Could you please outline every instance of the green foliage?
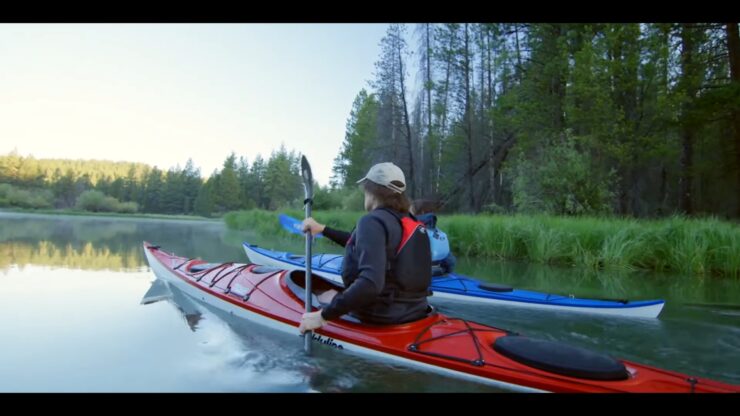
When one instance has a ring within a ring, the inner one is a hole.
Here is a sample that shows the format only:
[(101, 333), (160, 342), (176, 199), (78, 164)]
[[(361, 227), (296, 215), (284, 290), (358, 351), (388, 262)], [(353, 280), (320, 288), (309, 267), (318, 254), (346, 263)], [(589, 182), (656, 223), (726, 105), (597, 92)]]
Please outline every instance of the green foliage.
[[(143, 212), (210, 216), (233, 210), (249, 208), (275, 208), (283, 206), (294, 206), (302, 200), (302, 187), (298, 169), (299, 158), (294, 151), (288, 152), (283, 146), (266, 161), (257, 154), (251, 168), (243, 156), (237, 161), (234, 152), (226, 157), (221, 170), (217, 170), (205, 181), (201, 178), (200, 173), (191, 160), (187, 161), (184, 168), (176, 167), (166, 171), (140, 164), (126, 164), (92, 161), (36, 160), (31, 157), (23, 158), (14, 153), (0, 157), (0, 181), (14, 186), (13, 191), (0, 200), (3, 205), (33, 208), (45, 208), (54, 207), (64, 209), (76, 207), (78, 199), (84, 192), (94, 190), (122, 202), (114, 209), (119, 211), (134, 212), (140, 207)], [(95, 210), (111, 211), (111, 206), (93, 198), (85, 206)], [(28, 172), (45, 171), (54, 168), (49, 177), (34, 175)], [(48, 188), (50, 193), (38, 193), (38, 188)], [(340, 202), (334, 201), (332, 206), (339, 206)]]
[(280, 207), (286, 206), (300, 199), (302, 202), (302, 180), (300, 174), (300, 158), (293, 152), (288, 153), (283, 145), (277, 152), (273, 152), (270, 159), (267, 164), (264, 175), (264, 181), (265, 185), (264, 190), (268, 203), (266, 208), (273, 209)]
[(106, 177), (110, 183), (118, 178), (125, 178), (132, 168), (139, 177), (148, 169), (147, 165), (140, 163), (102, 161), (98, 160), (37, 159), (32, 156), (25, 157), (19, 156), (16, 151), (0, 157), (0, 181), (18, 185), (33, 186), (47, 185), (53, 181), (56, 172), (62, 173), (69, 172), (73, 173), (72, 181), (87, 175), (91, 184), (95, 185)]
[(333, 183), (335, 187), (353, 187), (356, 181), (363, 177), (371, 165), (373, 148), (377, 146), (379, 138), (377, 133), (378, 119), (378, 114), (380, 107), (377, 97), (373, 94), (368, 94), (363, 88), (355, 99), (347, 122), (345, 136), (340, 153), (335, 159), (333, 169)]
[(562, 141), (553, 143), (544, 147), (534, 156), (526, 159), (521, 153), (510, 169), (513, 183), (513, 191), (514, 205), (518, 211), (528, 213), (541, 212), (560, 215), (605, 214), (611, 211), (613, 197), (614, 181), (613, 174), (600, 175), (593, 165), (588, 153), (578, 150), (574, 139), (568, 137)]
[(314, 183), (314, 197), (313, 210), (328, 210), (337, 209), (342, 207), (342, 192), (328, 187), (321, 187), (318, 183)]
[(349, 188), (344, 194), (341, 201), (341, 208), (348, 211), (359, 211), (364, 210), (364, 192), (358, 188), (354, 187), (355, 188)]
[(53, 194), (51, 191), (42, 189), (21, 189), (5, 183), (0, 183), (0, 206), (38, 209), (43, 208), (50, 208), (53, 203)]
[(214, 183), (213, 195), (213, 200), (216, 212), (224, 212), (237, 209), (241, 206), (243, 195), (238, 179), (236, 169), (236, 156), (232, 152), (226, 159), (223, 164), (223, 168)]
[(82, 193), (77, 200), (76, 209), (94, 212), (109, 212), (130, 213), (134, 213), (138, 211), (138, 205), (134, 202), (127, 202), (121, 203), (115, 198), (108, 196), (97, 190), (90, 190)]
[(196, 198), (194, 202), (194, 210), (196, 214), (204, 216), (210, 216), (214, 211), (213, 189), (214, 177), (210, 177), (199, 190)]

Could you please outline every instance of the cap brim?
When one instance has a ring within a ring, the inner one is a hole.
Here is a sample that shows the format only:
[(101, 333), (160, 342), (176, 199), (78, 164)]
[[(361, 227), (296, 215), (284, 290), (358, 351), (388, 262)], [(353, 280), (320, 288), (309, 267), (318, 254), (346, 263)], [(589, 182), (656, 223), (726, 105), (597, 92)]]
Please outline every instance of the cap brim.
[(359, 184), (367, 180), (368, 180), (367, 176), (364, 177), (356, 182), (356, 184)]

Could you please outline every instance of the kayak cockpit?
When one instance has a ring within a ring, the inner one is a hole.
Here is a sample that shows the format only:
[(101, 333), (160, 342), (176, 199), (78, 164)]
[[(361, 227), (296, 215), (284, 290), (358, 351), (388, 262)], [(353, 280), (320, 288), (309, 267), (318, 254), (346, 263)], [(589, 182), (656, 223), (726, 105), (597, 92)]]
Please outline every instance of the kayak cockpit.
[[(323, 278), (317, 274), (312, 274), (312, 294), (311, 298), (313, 307), (320, 308), (325, 305), (318, 300), (318, 296), (325, 292), (332, 290), (339, 292), (343, 291), (344, 287), (338, 284)], [(285, 282), (288, 287), (295, 296), (302, 300), (305, 299), (306, 272), (302, 270), (291, 270), (285, 277)]]
[[(318, 296), (325, 292), (332, 290), (339, 292), (343, 291), (344, 287), (338, 284), (323, 278), (312, 273), (311, 280), (312, 291), (311, 298), (311, 303), (312, 307), (319, 309), (327, 305), (319, 301)], [(284, 278), (285, 283), (292, 293), (303, 302), (305, 297), (306, 274), (304, 270), (291, 270)], [(355, 323), (361, 323), (358, 319), (347, 314), (340, 318), (344, 320)]]
[[(342, 292), (345, 288), (340, 284), (324, 278), (320, 275), (312, 274), (312, 278), (311, 282), (312, 288), (311, 303), (312, 307), (320, 309), (328, 304), (323, 303), (319, 300), (319, 296), (325, 292), (332, 290)], [(284, 281), (289, 290), (300, 300), (304, 302), (305, 296), (305, 282), (306, 274), (304, 270), (292, 270), (285, 275)], [(350, 314), (345, 314), (339, 319), (354, 323), (361, 323), (365, 325), (379, 325), (377, 324), (363, 322)], [(425, 316), (419, 320), (426, 319), (436, 314), (436, 309), (430, 305)]]

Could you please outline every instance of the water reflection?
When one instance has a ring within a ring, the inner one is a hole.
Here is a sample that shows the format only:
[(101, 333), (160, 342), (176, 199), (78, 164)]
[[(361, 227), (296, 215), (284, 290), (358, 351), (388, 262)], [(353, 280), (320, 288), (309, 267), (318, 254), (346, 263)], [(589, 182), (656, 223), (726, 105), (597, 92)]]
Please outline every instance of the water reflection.
[(227, 360), (232, 368), (252, 371), (263, 374), (290, 373), (301, 379), (301, 383), (281, 387), (282, 391), (354, 392), (495, 392), (493, 388), (465, 381), (430, 374), (401, 366), (368, 360), (363, 357), (337, 353), (333, 348), (316, 345), (311, 356), (306, 356), (303, 351), (303, 340), (296, 333), (292, 335), (273, 330), (233, 316), (191, 297), (180, 290), (156, 279), (140, 302), (147, 305), (159, 302), (171, 304), (181, 315), (191, 330), (209, 338), (206, 344), (223, 344), (222, 333), (214, 340), (213, 327), (227, 327), (238, 336), (243, 348), (231, 351)]
[(0, 270), (6, 269), (11, 265), (37, 265), (67, 267), (89, 270), (116, 270), (135, 271), (147, 266), (141, 246), (143, 240), (167, 242), (167, 248), (192, 257), (200, 256), (218, 261), (228, 261), (245, 257), (239, 246), (232, 246), (223, 241), (231, 235), (220, 222), (173, 221), (95, 217), (75, 217), (44, 215), (31, 215), (0, 213)]

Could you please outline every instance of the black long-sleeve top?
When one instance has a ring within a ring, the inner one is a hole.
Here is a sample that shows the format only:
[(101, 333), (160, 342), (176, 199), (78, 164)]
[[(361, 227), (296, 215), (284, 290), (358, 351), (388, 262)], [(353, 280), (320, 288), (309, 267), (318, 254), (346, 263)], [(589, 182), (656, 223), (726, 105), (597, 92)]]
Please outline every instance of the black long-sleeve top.
[(346, 289), (334, 297), (330, 304), (322, 309), (322, 317), (326, 320), (334, 319), (354, 310), (359, 310), (376, 302), (385, 285), (387, 258), (387, 243), (393, 248), (400, 243), (401, 235), (401, 227), (390, 227), (386, 242), (386, 228), (377, 217), (370, 215), (365, 215), (358, 222), (356, 229), (351, 233), (333, 229), (326, 227), (322, 233), (328, 238), (346, 248), (344, 260), (342, 277)]
[(325, 226), (324, 231), (323, 229), (322, 234), (337, 244), (343, 247), (346, 247), (347, 242), (352, 234), (344, 231), (338, 230)]

